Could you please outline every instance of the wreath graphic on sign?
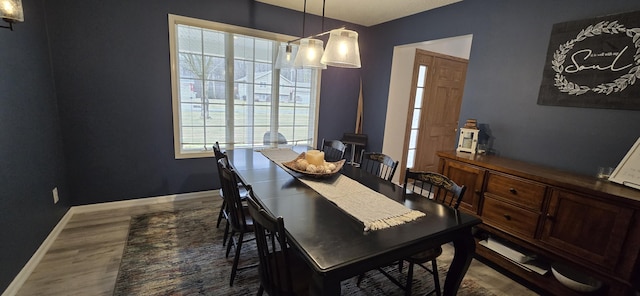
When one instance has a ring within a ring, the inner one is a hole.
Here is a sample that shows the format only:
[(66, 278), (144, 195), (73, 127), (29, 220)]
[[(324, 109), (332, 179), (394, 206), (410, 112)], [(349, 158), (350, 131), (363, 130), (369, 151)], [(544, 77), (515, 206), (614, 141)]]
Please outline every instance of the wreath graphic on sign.
[[(601, 94), (609, 95), (614, 92), (620, 92), (630, 85), (634, 84), (636, 79), (640, 79), (640, 28), (626, 28), (617, 22), (602, 21), (594, 25), (591, 25), (579, 32), (576, 38), (561, 44), (554, 53), (552, 63), (552, 68), (556, 73), (554, 78), (556, 87), (562, 92), (572, 95), (580, 95), (590, 91)], [(636, 50), (633, 60), (637, 66), (631, 68), (628, 73), (621, 76), (613, 81), (600, 84), (594, 87), (584, 86), (570, 81), (562, 74), (565, 70), (563, 65), (565, 61), (567, 53), (573, 48), (575, 44), (590, 37), (601, 35), (602, 33), (609, 34), (615, 34), (624, 33), (633, 40)]]

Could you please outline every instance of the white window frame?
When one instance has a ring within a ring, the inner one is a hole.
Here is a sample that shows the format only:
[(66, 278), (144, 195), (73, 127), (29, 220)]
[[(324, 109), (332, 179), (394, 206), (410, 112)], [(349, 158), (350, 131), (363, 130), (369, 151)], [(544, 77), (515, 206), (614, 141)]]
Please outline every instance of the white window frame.
[[(176, 25), (183, 25), (192, 26), (230, 33), (237, 34), (283, 42), (296, 39), (297, 37), (281, 34), (242, 27), (187, 17), (172, 14), (168, 14), (170, 53), (172, 100), (174, 144), (175, 159), (214, 157), (211, 147), (204, 147), (199, 151), (182, 149), (182, 126), (180, 114), (181, 109), (180, 95), (178, 55)], [(315, 99), (315, 106), (311, 106), (312, 115), (316, 120), (319, 115), (321, 71), (318, 70), (316, 75), (317, 81), (314, 81), (316, 90), (312, 95)], [(317, 119), (313, 127), (313, 132), (312, 145), (315, 146), (317, 137), (318, 128)], [(233, 142), (224, 147), (226, 149), (233, 149)], [(272, 125), (275, 117), (275, 122), (277, 125), (277, 116), (272, 115)], [(275, 82), (278, 75), (273, 75)], [(278, 100), (275, 100), (277, 106)]]

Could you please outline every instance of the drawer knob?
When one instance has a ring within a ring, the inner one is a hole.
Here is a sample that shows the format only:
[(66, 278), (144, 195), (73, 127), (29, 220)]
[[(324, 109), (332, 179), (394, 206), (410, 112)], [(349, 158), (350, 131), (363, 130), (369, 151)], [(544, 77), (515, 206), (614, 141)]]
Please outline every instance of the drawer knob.
[(475, 194), (480, 195), (481, 193), (481, 191), (479, 190), (475, 190)]
[(549, 213), (547, 213), (546, 216), (547, 219), (552, 220), (554, 219), (553, 215), (552, 215)]
[(509, 188), (509, 192), (511, 192), (513, 194), (517, 194), (517, 190), (514, 188)]
[(509, 214), (505, 214), (503, 215), (506, 220), (511, 220), (511, 216)]

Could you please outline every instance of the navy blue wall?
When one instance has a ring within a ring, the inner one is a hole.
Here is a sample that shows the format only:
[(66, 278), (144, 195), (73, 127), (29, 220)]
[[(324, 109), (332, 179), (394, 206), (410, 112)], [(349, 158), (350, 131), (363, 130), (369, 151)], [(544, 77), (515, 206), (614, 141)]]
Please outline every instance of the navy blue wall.
[[(369, 134), (369, 142), (373, 149), (381, 149), (385, 121), (377, 119), (387, 116), (385, 108), (387, 100), (393, 46), (469, 34), (474, 34), (460, 118), (460, 126), (468, 118), (475, 118), (482, 124), (487, 125), (492, 138), (492, 147), (500, 155), (594, 176), (597, 166), (616, 166), (640, 135), (640, 111), (599, 109), (545, 106), (536, 105), (552, 25), (556, 23), (636, 10), (640, 10), (640, 1), (634, 0), (591, 1), (577, 0), (509, 1), (505, 0), (466, 0), (455, 4), (373, 27), (375, 39), (365, 45), (371, 49), (371, 58), (363, 62), (365, 112), (364, 131)], [(640, 87), (637, 82), (633, 87)]]
[[(188, 1), (118, 1), (107, 3), (101, 0), (67, 0), (47, 3), (54, 70), (71, 187), (72, 204), (77, 205), (214, 189), (218, 187), (214, 158), (174, 160), (167, 13), (176, 14), (297, 36), (302, 34), (302, 14), (246, 0)], [(331, 115), (329, 108), (335, 105), (342, 108), (344, 97), (341, 87), (347, 81), (354, 81), (349, 92), (355, 113), (359, 70), (333, 69), (325, 72), (321, 90), (323, 103), (320, 118), (321, 122)], [(319, 17), (308, 16), (307, 34), (321, 32)], [(323, 126), (320, 133), (329, 134), (338, 128), (346, 118), (341, 117)], [(334, 25), (331, 21), (326, 21), (325, 28)], [(348, 120), (351, 127), (354, 120)]]
[[(217, 188), (213, 159), (174, 160), (167, 13), (176, 14), (297, 36), (301, 35), (302, 14), (246, 0), (138, 0), (134, 1), (66, 0), (50, 1), (24, 0), (26, 23), (17, 24), (16, 31), (0, 30), (0, 136), (3, 140), (0, 146), (1, 198), (0, 290), (4, 290), (70, 206), (205, 190)], [(592, 109), (540, 106), (536, 103), (550, 31), (554, 23), (640, 9), (638, 0), (600, 0), (528, 1), (466, 0), (460, 3), (369, 28), (349, 25), (360, 33), (363, 69), (331, 69), (323, 71), (318, 138), (335, 138), (354, 130), (359, 78), (362, 74), (365, 105), (364, 132), (369, 134), (369, 150), (381, 150), (393, 46), (468, 34), (474, 35), (460, 120), (476, 118), (491, 129), (494, 149), (504, 156), (540, 163), (591, 175), (598, 165), (615, 166), (638, 136), (639, 111)], [(320, 19), (308, 16), (307, 34), (321, 32)], [(55, 185), (60, 188), (61, 204), (52, 205), (51, 190)], [(327, 20), (325, 28), (337, 27), (343, 23)]]
[[(58, 116), (50, 64), (43, 7), (42, 1), (23, 1), (26, 22), (15, 25), (14, 31), (0, 28), (0, 210), (0, 291), (4, 291), (68, 209), (66, 182), (64, 175), (64, 163)], [(53, 205), (52, 189), (57, 186), (59, 190), (60, 200), (59, 204)]]

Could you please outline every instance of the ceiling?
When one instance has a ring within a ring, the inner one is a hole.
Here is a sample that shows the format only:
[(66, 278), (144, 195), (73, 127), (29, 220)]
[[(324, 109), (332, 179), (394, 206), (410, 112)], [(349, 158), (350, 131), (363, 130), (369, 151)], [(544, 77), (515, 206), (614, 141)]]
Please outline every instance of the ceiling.
[[(306, 0), (307, 4), (306, 11), (311, 14), (322, 16), (322, 11), (323, 1), (325, 1), (325, 17), (339, 20), (368, 27), (421, 12), (451, 4), (463, 0)], [(256, 1), (303, 12), (305, 0), (256, 0)]]

